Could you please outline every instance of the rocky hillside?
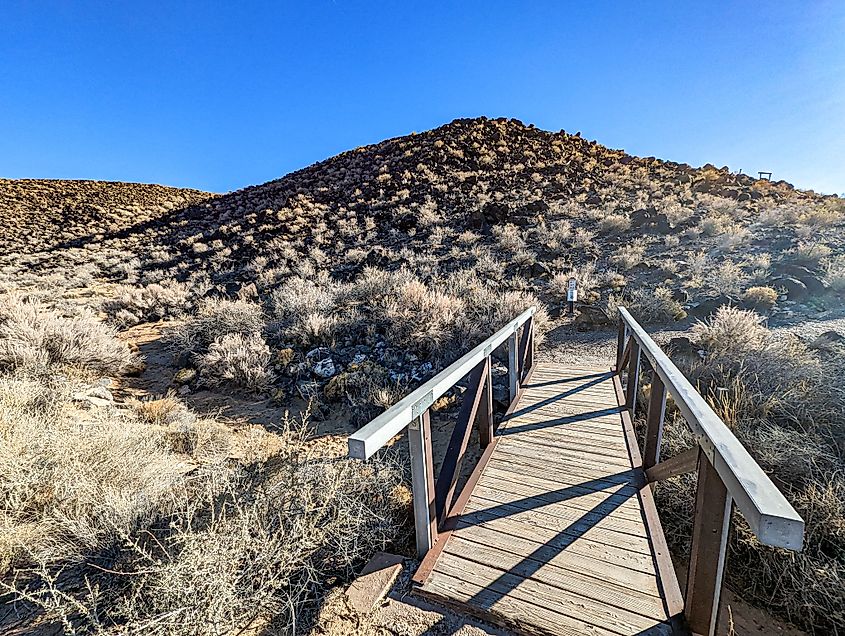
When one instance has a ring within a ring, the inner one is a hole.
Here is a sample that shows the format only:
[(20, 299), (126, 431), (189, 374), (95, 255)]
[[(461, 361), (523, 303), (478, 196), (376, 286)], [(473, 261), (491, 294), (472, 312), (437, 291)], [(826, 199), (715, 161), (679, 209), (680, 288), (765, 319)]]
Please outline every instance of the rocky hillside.
[[(657, 301), (668, 305), (653, 318), (660, 320), (698, 309), (703, 314), (728, 298), (788, 316), (798, 311), (822, 311), (838, 302), (833, 291), (841, 287), (845, 242), (843, 200), (797, 190), (787, 183), (760, 180), (709, 165), (699, 168), (649, 157), (636, 157), (565, 132), (550, 133), (512, 119), (457, 120), (437, 129), (355, 149), (273, 181), (221, 196), (149, 186), (74, 182), (75, 193), (64, 205), (42, 194), (43, 205), (24, 204), (28, 196), (37, 199), (44, 182), (3, 182), (4, 202), (0, 204), (5, 218), (18, 209), (47, 210), (48, 214), (17, 214), (18, 230), (3, 235), (3, 251), (28, 251), (28, 271), (97, 262), (102, 276), (144, 283), (197, 278), (226, 295), (254, 282), (259, 293), (298, 273), (308, 277), (325, 270), (338, 280), (351, 280), (368, 265), (385, 269), (412, 268), (426, 279), (466, 268), (508, 288), (529, 289), (554, 298), (563, 277), (574, 271), (582, 280), (582, 300), (604, 307), (616, 299), (658, 289)], [(38, 253), (59, 242), (68, 250)], [(654, 296), (640, 299), (644, 305), (653, 304)]]
[(27, 252), (46, 250), (75, 241), (98, 240), (112, 233), (159, 218), (165, 214), (205, 200), (213, 195), (195, 190), (175, 188), (157, 185), (83, 180), (0, 179), (0, 223), (4, 229), (0, 243), (4, 251)]

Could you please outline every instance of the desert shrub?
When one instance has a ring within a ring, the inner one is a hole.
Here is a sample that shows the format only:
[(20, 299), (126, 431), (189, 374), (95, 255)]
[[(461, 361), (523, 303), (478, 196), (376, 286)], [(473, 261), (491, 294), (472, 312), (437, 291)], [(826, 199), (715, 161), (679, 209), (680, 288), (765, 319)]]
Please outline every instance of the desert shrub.
[(510, 252), (515, 252), (525, 248), (525, 242), (518, 227), (509, 223), (502, 225), (498, 225), (493, 228), (493, 233), (497, 240), (499, 247), (504, 250)]
[(538, 238), (541, 244), (547, 249), (554, 254), (564, 254), (569, 248), (569, 243), (572, 237), (572, 226), (570, 222), (564, 219), (551, 222), (548, 226), (538, 232)]
[(141, 287), (125, 285), (119, 290), (115, 298), (103, 302), (103, 309), (110, 317), (111, 322), (121, 327), (126, 327), (147, 321), (154, 321), (169, 318), (180, 318), (190, 311), (192, 306), (191, 297), (191, 289), (188, 284), (171, 281), (165, 281), (161, 283), (154, 283)]
[(799, 242), (797, 246), (790, 251), (791, 258), (801, 264), (812, 266), (817, 266), (822, 261), (830, 257), (832, 253), (832, 249), (828, 246), (822, 243), (816, 242)]
[(465, 230), (458, 235), (456, 240), (460, 245), (469, 246), (476, 244), (481, 238), (478, 234), (470, 230)]
[(537, 261), (537, 256), (534, 251), (526, 249), (520, 249), (513, 254), (510, 261), (519, 268), (528, 268), (534, 265)]
[(773, 288), (766, 286), (754, 286), (747, 288), (743, 294), (743, 299), (748, 303), (756, 307), (769, 308), (773, 307), (778, 298), (778, 292)]
[(665, 323), (680, 320), (687, 316), (682, 304), (673, 297), (671, 290), (664, 287), (657, 287), (652, 290), (644, 289), (636, 289), (632, 291), (625, 297), (613, 294), (609, 295), (607, 310), (610, 317), (614, 319), (618, 316), (618, 307), (625, 306), (635, 319), (644, 324)]
[[(374, 333), (382, 334), (390, 345), (421, 357), (440, 363), (453, 360), (533, 304), (540, 308), (541, 304), (533, 295), (518, 291), (503, 291), (480, 275), (476, 269), (461, 270), (434, 278), (427, 284), (405, 269), (390, 271), (368, 268), (358, 277), (349, 283), (336, 283), (325, 277), (310, 281), (294, 280), (292, 289), (278, 290), (272, 296), (272, 313), (279, 321), (271, 327), (281, 338), (300, 345), (323, 344), (332, 345), (335, 337), (341, 334), (352, 339), (362, 339)], [(298, 312), (304, 317), (292, 321)]]
[(762, 324), (762, 318), (755, 313), (730, 306), (723, 306), (718, 308), (715, 314), (704, 321), (697, 322), (692, 328), (692, 332), (697, 341), (709, 351), (722, 353), (733, 352), (751, 351), (760, 349), (768, 337), (768, 331)]
[(719, 239), (719, 246), (722, 250), (729, 251), (733, 251), (748, 241), (751, 236), (751, 232), (744, 226), (735, 223), (731, 223), (724, 226)]
[[(265, 433), (255, 439), (273, 438), (270, 454), (253, 445), (241, 451), (237, 462), (224, 462), (230, 447), (201, 442), (203, 438), (235, 437), (232, 429), (187, 417), (178, 403), (138, 406), (131, 411), (102, 410), (83, 421), (66, 409), (66, 396), (27, 379), (0, 381), (0, 485), (0, 506), (0, 573), (16, 566), (16, 575), (0, 584), (16, 601), (34, 604), (44, 610), (47, 620), (59, 620), (67, 634), (130, 633), (220, 635), (263, 625), (281, 633), (295, 633), (331, 577), (344, 577), (374, 552), (403, 539), (408, 501), (402, 473), (394, 462), (381, 459), (364, 463), (341, 458), (306, 440), (306, 427), (286, 421), (279, 436)], [(62, 575), (73, 564), (74, 576)]]
[[(776, 336), (763, 327), (756, 313), (722, 306), (713, 317), (693, 328), (691, 339), (705, 351), (705, 359), (686, 370), (701, 392), (780, 488), (806, 522), (805, 545), (801, 554), (760, 545), (738, 513), (734, 518), (736, 531), (731, 535), (727, 575), (730, 584), (740, 590), (746, 599), (759, 603), (814, 633), (831, 633), (845, 618), (845, 503), (845, 466), (839, 441), (845, 430), (841, 416), (845, 409), (845, 394), (838, 381), (845, 368), (845, 358), (839, 353), (816, 354), (794, 336)], [(672, 549), (681, 554), (689, 548), (695, 480), (690, 475), (661, 482), (655, 492)], [(664, 440), (673, 452), (690, 445), (690, 433), (679, 415), (667, 423)]]
[(174, 329), (170, 336), (171, 341), (181, 350), (197, 353), (205, 352), (212, 343), (226, 335), (239, 334), (246, 336), (261, 332), (265, 326), (265, 318), (261, 307), (257, 304), (241, 300), (214, 299), (205, 301), (200, 307), (198, 313)]
[(271, 305), (273, 314), (277, 319), (291, 322), (302, 316), (310, 314), (327, 314), (335, 310), (340, 286), (332, 281), (327, 277), (323, 277), (317, 280), (308, 280), (298, 275), (287, 280), (273, 291), (271, 295)]
[(275, 320), (271, 329), (280, 340), (303, 346), (324, 345), (332, 346), (339, 334), (352, 332), (359, 324), (360, 318), (356, 306), (368, 297), (388, 293), (392, 282), (378, 275), (376, 270), (367, 267), (359, 279), (360, 285), (341, 284), (331, 280), (327, 275), (309, 279), (297, 276), (286, 280), (272, 292), (270, 302), (272, 316)]
[(720, 235), (724, 232), (728, 221), (726, 218), (719, 215), (708, 215), (701, 219), (698, 228), (699, 234), (709, 237)]
[(613, 289), (618, 289), (624, 287), (626, 284), (626, 279), (624, 275), (613, 270), (608, 270), (603, 273), (604, 285)]
[(459, 318), (451, 355), (453, 359), (458, 357), (491, 335), (531, 306), (537, 307), (534, 317), (535, 333), (535, 340), (538, 345), (542, 343), (549, 320), (545, 306), (533, 293), (513, 290), (503, 291), (481, 279), (472, 270), (463, 270), (453, 274), (444, 282), (444, 286), (453, 294), (465, 301), (465, 311)]
[(620, 247), (617, 252), (610, 257), (609, 262), (612, 266), (619, 268), (626, 272), (642, 262), (647, 248), (647, 243), (641, 239), (636, 239)]
[(845, 255), (838, 255), (828, 260), (825, 264), (825, 278), (832, 289), (838, 292), (845, 292)]
[(388, 298), (381, 311), (381, 316), (386, 324), (386, 336), (396, 346), (410, 349), (428, 357), (439, 358), (448, 351), (457, 334), (458, 318), (465, 310), (465, 303), (462, 299), (443, 292), (430, 289), (421, 282), (416, 280), (407, 282), (396, 291), (395, 297)]
[(5, 295), (0, 300), (0, 371), (22, 370), (41, 371), (53, 366), (64, 366), (99, 374), (119, 374), (137, 364), (137, 359), (130, 351), (127, 345), (115, 337), (115, 331), (97, 320), (89, 310), (84, 310), (73, 316), (62, 316), (55, 311), (16, 295)]
[(0, 504), (5, 512), (0, 519), (0, 573), (11, 566), (32, 561), (45, 564), (79, 562), (84, 556), (106, 548), (122, 537), (150, 524), (157, 515), (170, 510), (175, 487), (182, 479), (186, 466), (170, 458), (163, 432), (148, 427), (114, 408), (97, 417), (82, 419), (70, 411), (68, 387), (45, 385), (32, 379), (0, 378), (0, 439)]
[(694, 211), (688, 207), (685, 207), (676, 200), (663, 200), (667, 203), (662, 203), (660, 207), (661, 211), (667, 216), (667, 219), (673, 227), (686, 222), (692, 216)]
[(215, 340), (208, 348), (207, 352), (199, 356), (196, 364), (203, 382), (210, 386), (231, 385), (259, 392), (266, 389), (273, 379), (273, 374), (269, 367), (271, 356), (270, 349), (260, 334), (253, 333), (246, 335), (238, 333), (230, 333)]
[(765, 281), (770, 277), (771, 259), (771, 255), (767, 253), (759, 253), (748, 256), (747, 265), (751, 270), (750, 279), (756, 282), (761, 282)]
[(631, 222), (629, 217), (623, 214), (610, 214), (600, 219), (597, 226), (599, 231), (606, 234), (618, 234), (631, 228)]
[(583, 250), (595, 249), (595, 245), (594, 241), (595, 237), (595, 233), (584, 228), (577, 228), (574, 232), (572, 241), (574, 247)]
[(749, 280), (749, 276), (738, 263), (726, 259), (722, 264), (710, 272), (706, 279), (712, 292), (736, 297), (740, 295), (742, 288), (746, 285)]

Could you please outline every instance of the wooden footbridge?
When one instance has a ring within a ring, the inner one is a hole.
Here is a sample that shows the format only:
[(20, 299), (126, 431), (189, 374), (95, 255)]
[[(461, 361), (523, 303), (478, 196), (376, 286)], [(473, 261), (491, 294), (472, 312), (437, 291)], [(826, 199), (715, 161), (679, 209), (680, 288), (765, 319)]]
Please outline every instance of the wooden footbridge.
[[(802, 548), (804, 522), (722, 421), (626, 310), (621, 308), (616, 365), (612, 370), (534, 362), (533, 308), (528, 310), (349, 438), (349, 456), (365, 460), (407, 427), (410, 447), (417, 550), (422, 561), (413, 579), (415, 592), (519, 633), (553, 635), (713, 634), (716, 628), (732, 509), (736, 507), (762, 543), (794, 550)], [(692, 544), (684, 593), (679, 585), (652, 495), (653, 482), (697, 469), (698, 473)], [(468, 386), (445, 458), (435, 481), (431, 450), (429, 408), (437, 398), (468, 376)], [(685, 452), (661, 462), (660, 451), (666, 396), (671, 395), (698, 443)], [(498, 347), (507, 347), (511, 403), (499, 427), (494, 426), (491, 356)], [(642, 376), (651, 380), (641, 452), (631, 421)], [(484, 453), (459, 493), (461, 466), (475, 425)]]

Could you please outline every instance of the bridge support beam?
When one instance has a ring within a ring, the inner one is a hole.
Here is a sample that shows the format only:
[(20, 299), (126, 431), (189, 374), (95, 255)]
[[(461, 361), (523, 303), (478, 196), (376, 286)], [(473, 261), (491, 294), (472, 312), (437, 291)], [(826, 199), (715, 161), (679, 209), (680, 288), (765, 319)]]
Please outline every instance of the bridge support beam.
[(408, 435), (411, 464), (413, 502), (417, 554), (420, 559), (431, 549), (437, 539), (437, 516), (436, 509), (429, 412), (427, 408), (422, 414), (412, 420), (408, 427)]
[(635, 411), (640, 372), (640, 344), (632, 339), (629, 342), (631, 347), (630, 350), (630, 356), (628, 364), (626, 395), (626, 403), (631, 413), (633, 419)]
[(685, 612), (691, 633), (706, 636), (714, 636), (717, 626), (732, 508), (732, 499), (718, 473), (703, 451), (699, 448), (697, 494), (685, 603)]
[(647, 421), (643, 459), (643, 468), (647, 470), (659, 463), (663, 430), (667, 392), (663, 380), (655, 369), (652, 375), (648, 408)]
[(509, 402), (513, 404), (517, 397), (519, 389), (519, 376), (518, 343), (517, 333), (515, 332), (509, 336), (507, 343), (508, 353), (509, 398)]

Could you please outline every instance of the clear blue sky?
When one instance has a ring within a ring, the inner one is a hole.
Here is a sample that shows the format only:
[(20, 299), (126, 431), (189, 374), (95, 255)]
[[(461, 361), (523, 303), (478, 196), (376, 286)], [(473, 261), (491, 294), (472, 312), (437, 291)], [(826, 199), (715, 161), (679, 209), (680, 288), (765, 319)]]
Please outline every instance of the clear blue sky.
[(117, 2), (4, 0), (0, 9), (0, 177), (85, 178), (163, 183), (222, 192), (265, 181), (356, 146), (438, 126), (460, 116), (511, 116), (550, 130), (566, 129), (628, 152), (699, 164), (708, 162), (750, 172), (766, 170), (799, 186), (830, 193), (845, 193), (845, 1), (641, 2), (356, 2), (313, 0), (306, 2)]

